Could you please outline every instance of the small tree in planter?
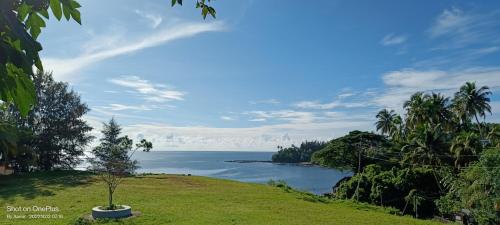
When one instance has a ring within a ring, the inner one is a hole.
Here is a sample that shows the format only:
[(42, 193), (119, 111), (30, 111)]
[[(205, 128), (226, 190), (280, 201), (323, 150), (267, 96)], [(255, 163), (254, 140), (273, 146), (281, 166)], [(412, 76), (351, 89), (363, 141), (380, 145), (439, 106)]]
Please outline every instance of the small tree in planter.
[(138, 150), (149, 152), (152, 148), (152, 143), (143, 139), (139, 144), (133, 145), (133, 141), (126, 136), (120, 137), (121, 129), (114, 119), (111, 119), (109, 123), (105, 124), (102, 131), (103, 136), (100, 140), (100, 145), (96, 147), (92, 150), (94, 157), (89, 160), (91, 167), (89, 169), (99, 174), (100, 178), (106, 183), (108, 190), (108, 206), (100, 210), (114, 210), (122, 208), (118, 207), (113, 204), (113, 195), (117, 187), (121, 182), (123, 178), (134, 173), (135, 169), (138, 168), (136, 160), (131, 160), (132, 155)]

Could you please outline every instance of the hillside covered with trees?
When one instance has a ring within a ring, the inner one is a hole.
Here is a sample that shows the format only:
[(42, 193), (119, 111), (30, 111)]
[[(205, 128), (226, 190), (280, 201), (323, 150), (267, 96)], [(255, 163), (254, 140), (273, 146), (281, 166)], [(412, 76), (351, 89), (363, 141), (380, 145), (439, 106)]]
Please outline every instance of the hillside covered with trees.
[(323, 149), (327, 143), (320, 141), (306, 141), (297, 146), (293, 145), (290, 147), (285, 148), (282, 146), (278, 146), (278, 152), (272, 155), (272, 162), (285, 163), (295, 163), (308, 162), (311, 160), (312, 154), (319, 150)]
[(354, 175), (350, 178), (341, 180), (336, 186), (332, 197), (339, 199), (350, 199), (382, 206), (389, 206), (399, 209), (401, 214), (410, 214), (416, 217), (427, 217), (440, 216), (450, 218), (460, 214), (470, 222), (476, 222), (480, 224), (499, 224), (500, 188), (500, 124), (485, 123), (486, 117), (491, 113), (490, 98), (491, 93), (488, 87), (477, 87), (474, 82), (467, 82), (450, 98), (438, 93), (430, 93), (416, 92), (404, 105), (405, 114), (401, 116), (393, 110), (382, 109), (376, 116), (377, 120), (375, 125), (380, 134), (358, 131), (353, 131), (346, 135), (329, 141), (324, 148), (313, 152), (310, 162), (323, 166), (353, 171)]

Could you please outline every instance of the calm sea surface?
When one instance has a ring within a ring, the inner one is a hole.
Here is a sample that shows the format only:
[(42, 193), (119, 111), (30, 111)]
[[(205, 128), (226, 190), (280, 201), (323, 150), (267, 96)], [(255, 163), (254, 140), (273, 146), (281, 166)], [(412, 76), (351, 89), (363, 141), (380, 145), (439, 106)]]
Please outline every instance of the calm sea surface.
[(201, 151), (197, 152), (187, 151), (153, 151), (148, 153), (142, 152), (137, 152), (133, 157), (140, 162), (138, 163), (141, 168), (136, 171), (142, 173), (146, 172), (157, 173), (180, 174), (189, 174), (228, 179), (245, 182), (262, 183), (266, 183), (270, 180), (283, 180), (296, 189), (303, 190), (318, 194), (329, 192), (334, 184), (343, 177), (350, 175), (350, 172), (342, 172), (337, 170), (318, 167), (309, 167), (293, 165), (267, 163), (263, 162), (247, 163), (224, 162), (230, 160), (270, 160), (273, 152), (213, 152)]

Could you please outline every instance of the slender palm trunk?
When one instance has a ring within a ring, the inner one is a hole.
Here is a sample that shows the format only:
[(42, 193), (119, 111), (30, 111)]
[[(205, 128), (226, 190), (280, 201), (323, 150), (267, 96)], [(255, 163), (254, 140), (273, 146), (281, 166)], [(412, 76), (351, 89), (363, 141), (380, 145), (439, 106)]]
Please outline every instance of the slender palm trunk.
[(438, 188), (441, 193), (444, 193), (443, 188), (441, 185), (440, 180), (437, 175), (436, 173), (436, 169), (434, 168), (433, 167), (432, 172), (433, 176), (436, 182)]
[(408, 204), (408, 201), (406, 201), (405, 205), (402, 212), (402, 214), (403, 216), (405, 212)]
[(379, 189), (380, 195), (380, 204), (383, 208), (383, 197), (382, 194), (383, 196), (382, 190)]
[(415, 213), (415, 217), (418, 218), (418, 205), (416, 200), (416, 196), (414, 196), (414, 205)]
[(481, 124), (477, 116), (477, 114), (474, 114), (478, 127), (481, 139), (484, 139), (482, 129)]

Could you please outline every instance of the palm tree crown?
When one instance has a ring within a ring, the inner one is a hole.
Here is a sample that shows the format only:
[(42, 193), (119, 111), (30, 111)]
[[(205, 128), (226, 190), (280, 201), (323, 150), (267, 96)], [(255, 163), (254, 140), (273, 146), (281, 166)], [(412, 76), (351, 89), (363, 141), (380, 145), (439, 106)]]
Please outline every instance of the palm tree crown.
[(453, 100), (453, 104), (457, 112), (461, 118), (469, 120), (472, 118), (475, 118), (479, 128), (480, 133), (482, 133), (480, 124), (479, 117), (485, 118), (487, 112), (491, 114), (491, 106), (489, 105), (490, 99), (488, 96), (492, 94), (488, 87), (484, 86), (477, 88), (475, 82), (466, 82), (455, 95)]

